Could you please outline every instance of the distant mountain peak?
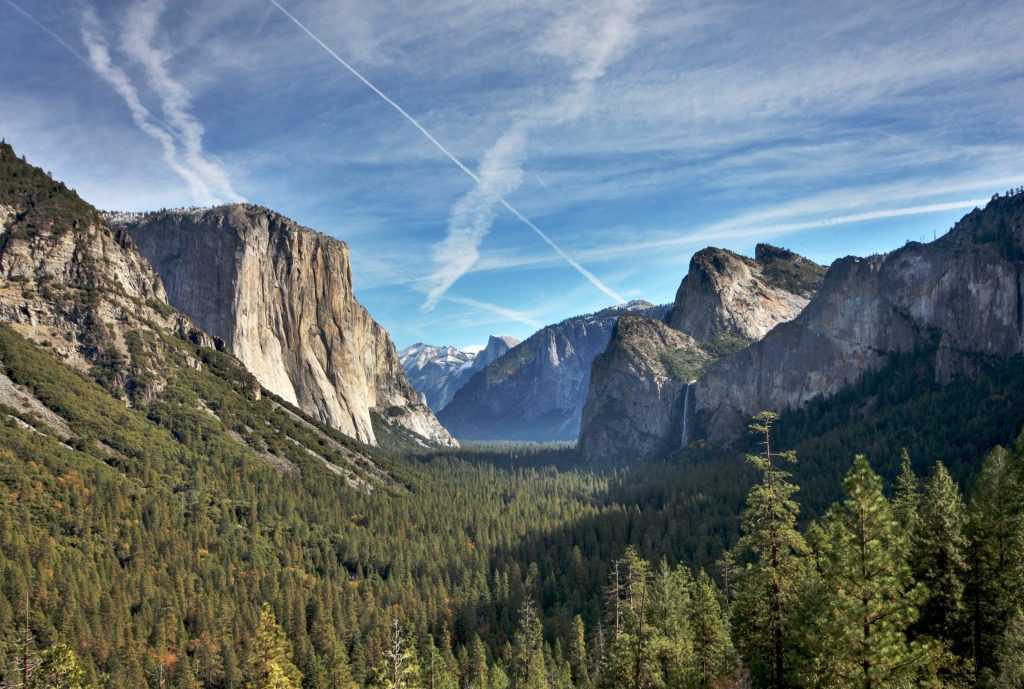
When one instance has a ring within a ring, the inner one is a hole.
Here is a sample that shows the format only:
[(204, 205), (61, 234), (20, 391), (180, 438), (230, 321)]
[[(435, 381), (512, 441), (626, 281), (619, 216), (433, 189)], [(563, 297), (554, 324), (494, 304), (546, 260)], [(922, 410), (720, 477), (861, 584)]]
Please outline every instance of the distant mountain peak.
[(413, 386), (426, 400), (431, 409), (438, 412), (448, 404), (455, 393), (479, 371), (520, 342), (510, 335), (491, 335), (486, 346), (470, 351), (462, 350), (448, 346), (436, 346), (418, 343), (399, 351), (399, 358), (404, 371)]
[(484, 367), (454, 395), (451, 401), (439, 414), (439, 419), (457, 437), (484, 440), (574, 440), (578, 434), (581, 416), (589, 385), (591, 364), (595, 357), (604, 351), (616, 321), (623, 313), (639, 313), (661, 319), (668, 308), (637, 300), (566, 319), (541, 329)]

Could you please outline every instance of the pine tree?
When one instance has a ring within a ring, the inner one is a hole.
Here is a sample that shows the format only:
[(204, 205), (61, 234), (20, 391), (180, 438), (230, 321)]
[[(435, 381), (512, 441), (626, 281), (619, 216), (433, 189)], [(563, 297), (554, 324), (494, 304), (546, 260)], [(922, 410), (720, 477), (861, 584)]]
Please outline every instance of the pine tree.
[(339, 642), (333, 645), (324, 658), (325, 672), (327, 684), (332, 689), (357, 689), (358, 685), (354, 681), (348, 657), (343, 644)]
[(619, 597), (606, 601), (609, 608), (619, 610), (619, 629), (604, 655), (601, 669), (594, 684), (602, 689), (656, 689), (669, 686), (668, 682), (681, 682), (689, 671), (692, 653), (688, 645), (692, 641), (687, 633), (675, 646), (665, 633), (665, 628), (680, 624), (688, 630), (688, 624), (680, 606), (675, 616), (670, 613), (676, 603), (689, 595), (685, 579), (663, 565), (659, 574), (652, 580), (649, 563), (639, 556), (635, 548), (631, 546), (617, 563)]
[(39, 653), (38, 667), (31, 675), (29, 689), (83, 689), (85, 685), (85, 672), (80, 665), (77, 657), (71, 648), (64, 644), (59, 644)]
[(548, 689), (546, 664), (544, 654), (544, 645), (541, 622), (532, 601), (526, 598), (520, 607), (518, 625), (512, 641), (512, 674), (511, 679), (513, 689)]
[(790, 474), (778, 467), (781, 462), (796, 462), (793, 452), (773, 452), (771, 446), (771, 426), (778, 416), (770, 412), (761, 412), (750, 427), (751, 431), (763, 436), (762, 444), (764, 451), (759, 455), (748, 455), (748, 460), (762, 472), (762, 481), (749, 491), (742, 523), (743, 534), (737, 545), (737, 554), (751, 553), (754, 560), (736, 574), (736, 598), (733, 608), (737, 644), (748, 662), (752, 676), (759, 685), (775, 689), (785, 686), (790, 669), (787, 665), (787, 640), (792, 632), (792, 615), (795, 604), (797, 584), (801, 580), (803, 564), (801, 556), (807, 552), (807, 546), (795, 527), (799, 508), (791, 496), (799, 489), (788, 481)]
[(1024, 689), (1024, 610), (1018, 608), (1006, 628), (997, 655), (1000, 670), (996, 683), (997, 689)]
[(460, 664), (462, 671), (462, 679), (461, 686), (467, 689), (474, 688), (482, 688), (486, 684), (488, 672), (487, 654), (484, 645), (476, 632), (472, 632), (468, 644), (461, 647), (465, 654), (465, 661)]
[(905, 532), (912, 535), (916, 532), (919, 519), (918, 514), (918, 508), (921, 498), (919, 480), (912, 468), (908, 450), (904, 448), (901, 454), (901, 472), (897, 480), (896, 491), (892, 503), (892, 511), (902, 526)]
[(935, 470), (922, 495), (919, 509), (920, 521), (912, 543), (911, 561), (916, 579), (927, 587), (928, 595), (921, 607), (921, 615), (916, 627), (922, 633), (949, 644), (956, 638), (960, 638), (965, 623), (964, 591), (968, 568), (967, 554), (969, 542), (965, 534), (967, 515), (959, 490), (942, 463), (936, 463)]
[(730, 636), (730, 628), (721, 608), (719, 590), (702, 568), (696, 581), (688, 615), (693, 637), (693, 642), (698, 682), (698, 686), (705, 687), (716, 686), (721, 679), (733, 673), (736, 665), (735, 651)]
[(427, 639), (421, 654), (422, 659), (421, 676), (424, 689), (457, 689), (457, 682), (451, 670), (451, 664), (439, 650), (431, 637), (427, 634)]
[(817, 659), (818, 685), (838, 688), (870, 689), (909, 684), (930, 663), (931, 649), (920, 644), (907, 642), (906, 629), (917, 620), (916, 606), (924, 594), (923, 587), (914, 584), (908, 560), (905, 535), (882, 492), (881, 482), (862, 455), (857, 457), (844, 482), (845, 499), (828, 513), (829, 540), (826, 547), (824, 581), (829, 599), (820, 626), (823, 637), (822, 655)]
[(1016, 606), (1024, 606), (1024, 588), (1020, 584), (1024, 562), (1024, 539), (1020, 538), (1024, 524), (1024, 485), (1021, 481), (1016, 457), (1003, 448), (997, 447), (986, 457), (973, 488), (970, 508), (971, 572), (969, 591), (970, 611), (976, 674), (985, 669), (994, 670), (996, 665), (995, 653), (1002, 639), (1005, 627)]
[(297, 689), (301, 686), (302, 675), (293, 662), (290, 645), (272, 610), (268, 604), (264, 603), (261, 610), (255, 635), (250, 649), (249, 660), (250, 676), (247, 685), (248, 689)]
[[(695, 671), (694, 634), (690, 612), (692, 606), (695, 585), (688, 569), (681, 567), (672, 569), (663, 558), (649, 585), (649, 600), (646, 626), (649, 631), (650, 660), (644, 659), (649, 664), (656, 664), (660, 674), (667, 686), (680, 686), (691, 683)], [(647, 674), (657, 674), (651, 669)]]
[(576, 615), (573, 620), (570, 635), (567, 659), (570, 667), (573, 682), (577, 689), (585, 689), (590, 684), (587, 662), (586, 636), (584, 623), (580, 615)]

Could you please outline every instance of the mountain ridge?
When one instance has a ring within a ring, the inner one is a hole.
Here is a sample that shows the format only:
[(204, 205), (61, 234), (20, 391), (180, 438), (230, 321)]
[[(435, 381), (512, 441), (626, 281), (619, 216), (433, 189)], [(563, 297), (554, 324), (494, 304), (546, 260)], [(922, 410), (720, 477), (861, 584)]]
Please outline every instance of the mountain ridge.
[(508, 335), (490, 335), (486, 346), (478, 352), (466, 352), (450, 346), (436, 346), (418, 342), (399, 351), (399, 358), (404, 372), (412, 385), (425, 399), (426, 404), (436, 413), (445, 407), (459, 389), (463, 386), (480, 370), (519, 343), (518, 339)]
[(754, 343), (778, 325), (799, 315), (823, 278), (824, 268), (786, 249), (758, 243), (754, 260), (725, 249), (709, 247), (693, 255), (665, 321), (630, 318), (621, 328), (617, 326), (603, 355), (595, 357), (577, 444), (590, 462), (642, 460), (665, 456), (686, 446), (697, 435), (693, 384), (716, 359)]
[(976, 209), (959, 221), (949, 233), (928, 244), (912, 242), (890, 253), (866, 258), (846, 257), (833, 262), (819, 292), (797, 318), (775, 329), (759, 343), (715, 362), (697, 384), (696, 396), (699, 423), (712, 442), (722, 442), (735, 434), (752, 412), (762, 409), (798, 408), (818, 395), (828, 397), (866, 372), (884, 366), (893, 352), (909, 352), (934, 346), (935, 379), (945, 382), (958, 372), (972, 372), (974, 356), (1005, 358), (1024, 351), (1024, 193), (995, 198), (983, 209)]
[(470, 440), (573, 440), (577, 438), (588, 387), (592, 360), (606, 348), (615, 321), (621, 313), (638, 311), (663, 317), (665, 307), (638, 300), (602, 309), (596, 312), (568, 318), (539, 330), (478, 372), (455, 395), (452, 400), (438, 415), (439, 420), (458, 438)]

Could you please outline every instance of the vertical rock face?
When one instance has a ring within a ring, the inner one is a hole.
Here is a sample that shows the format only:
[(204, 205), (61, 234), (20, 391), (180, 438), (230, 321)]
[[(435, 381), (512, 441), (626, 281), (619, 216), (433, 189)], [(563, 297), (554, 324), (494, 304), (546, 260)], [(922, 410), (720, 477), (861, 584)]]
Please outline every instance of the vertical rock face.
[(663, 313), (663, 308), (639, 301), (567, 320), (541, 329), (478, 372), (439, 414), (440, 421), (458, 438), (484, 440), (573, 440), (577, 437), (590, 379), (591, 364), (596, 356), (605, 350), (617, 317), (626, 312)]
[(686, 442), (690, 423), (688, 391), (692, 374), (687, 365), (698, 365), (711, 359), (693, 338), (670, 328), (661, 321), (623, 313), (616, 324), (606, 351), (594, 359), (587, 401), (583, 409), (579, 448), (583, 456), (591, 460), (628, 460), (662, 455), (677, 449)]
[(961, 372), (969, 374), (977, 355), (1007, 357), (1024, 352), (1024, 195), (994, 199), (983, 211), (976, 210), (959, 222), (949, 234), (927, 245), (912, 243), (890, 254), (863, 259), (850, 257), (835, 261), (817, 295), (796, 319), (773, 330), (761, 342), (714, 363), (697, 384), (698, 419), (712, 441), (728, 439), (754, 412), (800, 406), (815, 396), (833, 394), (867, 370), (885, 365), (891, 353), (934, 349), (936, 378), (944, 381)]
[(163, 212), (127, 219), (123, 224), (164, 281), (169, 302), (188, 315), (210, 334), (222, 338), (228, 349), (244, 363), (264, 387), (354, 438), (376, 444), (370, 412), (379, 412), (381, 420), (397, 424), (436, 444), (450, 445), (454, 442), (419, 399), (402, 371), (396, 351), (388, 334), (354, 298), (348, 248), (344, 243), (308, 229), (266, 209), (248, 205), (229, 205), (208, 210)]
[(694, 254), (667, 319), (669, 324), (632, 318), (618, 326), (606, 352), (595, 360), (579, 435), (579, 447), (587, 460), (650, 459), (677, 450), (695, 436), (696, 387), (692, 384), (714, 360), (764, 337), (771, 329), (794, 318), (804, 308), (824, 277), (825, 269), (790, 251), (763, 244), (757, 246), (754, 260), (723, 249), (709, 248)]

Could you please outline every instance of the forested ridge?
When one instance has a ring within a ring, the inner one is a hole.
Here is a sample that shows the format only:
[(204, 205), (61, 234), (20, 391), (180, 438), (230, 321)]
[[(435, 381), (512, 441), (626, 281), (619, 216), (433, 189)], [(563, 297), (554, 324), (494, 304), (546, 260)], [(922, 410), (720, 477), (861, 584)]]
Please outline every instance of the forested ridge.
[[(569, 449), (500, 448), (419, 458), (375, 457), (398, 481), (362, 490), (291, 448), (303, 427), (271, 428), (272, 400), (255, 400), (244, 372), (218, 352), (193, 348), (212, 376), (184, 366), (160, 399), (134, 409), (6, 328), (0, 328), (0, 357), (10, 378), (63, 411), (77, 437), (62, 437), (26, 410), (6, 407), (0, 431), (0, 615), (3, 685), (21, 682), (27, 609), (28, 661), (40, 682), (62, 661), (82, 668), (77, 680), (97, 686), (510, 687), (662, 687), (739, 686), (749, 677), (755, 686), (866, 686), (848, 672), (861, 658), (833, 662), (858, 628), (849, 575), (857, 509), (878, 519), (878, 569), (885, 580), (860, 582), (894, 605), (873, 666), (904, 678), (880, 679), (869, 686), (942, 683), (946, 686), (1018, 686), (1021, 678), (1024, 445), (977, 456), (968, 505), (942, 464), (917, 477), (908, 461), (886, 489), (864, 460), (850, 470), (854, 449), (834, 461), (848, 470), (844, 498), (814, 524), (799, 518), (798, 470), (752, 440), (748, 457), (695, 451), (667, 463), (600, 469), (584, 467)], [(197, 400), (241, 430), (261, 427), (265, 449), (292, 458), (298, 470), (282, 472), (229, 438)]]

